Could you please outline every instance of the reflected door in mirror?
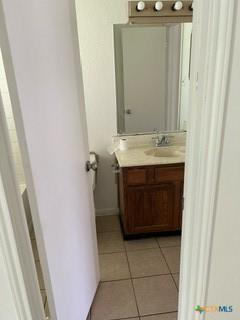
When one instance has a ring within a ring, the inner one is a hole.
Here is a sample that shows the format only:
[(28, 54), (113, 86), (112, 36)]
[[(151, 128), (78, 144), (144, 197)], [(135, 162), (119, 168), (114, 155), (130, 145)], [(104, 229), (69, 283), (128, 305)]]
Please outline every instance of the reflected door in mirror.
[(117, 107), (118, 133), (128, 133), (151, 132), (157, 129), (159, 131), (176, 131), (186, 129), (189, 95), (189, 70), (190, 52), (191, 24), (176, 24), (156, 25), (157, 26), (145, 25), (141, 26), (137, 25), (132, 26), (126, 25), (115, 25), (114, 29), (115, 51), (116, 81)]

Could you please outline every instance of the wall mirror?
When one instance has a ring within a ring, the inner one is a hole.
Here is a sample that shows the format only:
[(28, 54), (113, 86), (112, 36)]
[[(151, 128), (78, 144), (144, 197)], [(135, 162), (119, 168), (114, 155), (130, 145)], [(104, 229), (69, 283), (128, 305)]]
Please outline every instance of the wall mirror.
[(186, 130), (187, 126), (187, 119), (189, 104), (189, 86), (191, 46), (192, 23), (167, 23), (159, 25), (114, 25), (114, 38), (115, 60), (116, 80), (117, 114), (118, 134), (124, 133), (129, 134), (149, 132), (156, 130), (163, 132), (166, 131), (179, 131)]

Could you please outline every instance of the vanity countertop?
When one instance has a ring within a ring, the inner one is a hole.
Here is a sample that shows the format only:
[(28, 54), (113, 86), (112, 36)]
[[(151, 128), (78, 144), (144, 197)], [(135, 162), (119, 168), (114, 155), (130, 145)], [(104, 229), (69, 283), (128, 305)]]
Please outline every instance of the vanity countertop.
[(184, 163), (185, 161), (185, 145), (171, 145), (167, 146), (155, 147), (152, 145), (147, 144), (147, 145), (138, 146), (134, 147), (133, 146), (127, 150), (123, 151), (117, 150), (115, 153), (118, 163), (120, 167), (144, 166), (165, 164)]

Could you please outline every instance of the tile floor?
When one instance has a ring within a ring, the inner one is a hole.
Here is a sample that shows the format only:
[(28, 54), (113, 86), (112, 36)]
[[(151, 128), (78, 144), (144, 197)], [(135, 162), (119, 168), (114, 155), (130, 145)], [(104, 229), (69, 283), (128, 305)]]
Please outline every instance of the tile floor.
[(122, 235), (118, 216), (97, 217), (96, 222), (97, 226), (101, 281), (91, 309), (90, 320), (115, 320), (119, 319), (158, 320), (177, 320), (178, 289), (179, 273), (180, 249), (181, 240), (180, 236), (163, 237), (124, 241)]

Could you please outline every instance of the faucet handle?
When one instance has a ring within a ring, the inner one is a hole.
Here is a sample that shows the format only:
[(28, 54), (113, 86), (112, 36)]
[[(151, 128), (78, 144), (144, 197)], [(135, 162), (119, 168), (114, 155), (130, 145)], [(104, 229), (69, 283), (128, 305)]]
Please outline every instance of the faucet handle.
[(163, 134), (161, 138), (161, 141), (165, 144), (169, 144), (170, 143), (169, 136), (168, 134)]

